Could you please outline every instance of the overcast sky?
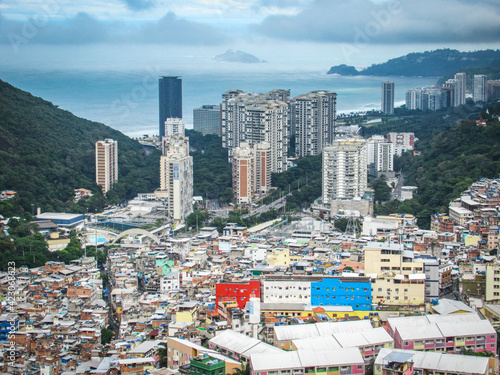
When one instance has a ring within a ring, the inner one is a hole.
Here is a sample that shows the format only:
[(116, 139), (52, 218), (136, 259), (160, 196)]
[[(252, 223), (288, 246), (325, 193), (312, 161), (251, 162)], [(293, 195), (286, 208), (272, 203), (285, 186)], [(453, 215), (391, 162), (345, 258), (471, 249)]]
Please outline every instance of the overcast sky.
[(363, 50), (377, 56), (377, 50), (384, 51), (378, 58), (398, 57), (399, 52), (447, 47), (468, 50), (500, 47), (500, 1), (496, 0), (290, 0), (39, 0), (0, 0), (0, 45), (12, 47), (13, 52), (26, 45), (78, 46), (100, 44), (118, 45), (141, 44), (186, 47), (212, 47), (222, 53), (226, 48), (248, 49), (262, 59), (267, 57), (265, 52), (259, 52), (259, 47), (265, 46), (282, 54), (297, 55), (302, 48), (329, 54), (336, 50), (338, 63), (361, 64)]

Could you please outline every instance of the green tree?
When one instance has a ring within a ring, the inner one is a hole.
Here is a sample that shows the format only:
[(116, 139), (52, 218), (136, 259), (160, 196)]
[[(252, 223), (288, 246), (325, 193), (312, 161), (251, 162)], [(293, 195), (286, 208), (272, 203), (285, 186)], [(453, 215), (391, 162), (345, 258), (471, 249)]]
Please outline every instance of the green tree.
[(114, 332), (104, 327), (102, 328), (101, 329), (101, 344), (104, 345), (109, 344), (113, 338), (114, 336)]

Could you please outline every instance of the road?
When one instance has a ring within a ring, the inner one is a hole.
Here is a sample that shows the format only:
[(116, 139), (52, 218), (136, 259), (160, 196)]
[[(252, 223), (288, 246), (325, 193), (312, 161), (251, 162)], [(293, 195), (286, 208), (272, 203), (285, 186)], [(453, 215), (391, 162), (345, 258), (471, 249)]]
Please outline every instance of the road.
[(391, 200), (399, 199), (401, 196), (401, 188), (403, 187), (404, 183), (404, 176), (402, 172), (399, 174), (398, 181), (394, 190), (391, 194)]
[(251, 210), (248, 214), (243, 215), (242, 218), (247, 218), (252, 216), (259, 215), (272, 209), (280, 210), (286, 203), (286, 196), (290, 195), (291, 193), (287, 194), (287, 195), (280, 198), (274, 201), (269, 204), (261, 206)]

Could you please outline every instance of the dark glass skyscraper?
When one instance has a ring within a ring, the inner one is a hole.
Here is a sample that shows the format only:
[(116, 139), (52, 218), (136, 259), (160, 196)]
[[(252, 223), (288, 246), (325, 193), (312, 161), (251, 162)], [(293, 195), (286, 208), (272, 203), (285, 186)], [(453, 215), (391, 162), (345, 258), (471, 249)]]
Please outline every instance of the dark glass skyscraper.
[(178, 76), (162, 76), (159, 80), (159, 133), (160, 139), (165, 133), (165, 122), (167, 118), (182, 118), (182, 79)]

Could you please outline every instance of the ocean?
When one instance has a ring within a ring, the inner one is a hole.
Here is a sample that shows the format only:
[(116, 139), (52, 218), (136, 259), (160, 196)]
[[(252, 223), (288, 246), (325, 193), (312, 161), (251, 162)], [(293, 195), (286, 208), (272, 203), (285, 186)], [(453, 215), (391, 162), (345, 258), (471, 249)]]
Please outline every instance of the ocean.
[(395, 81), (395, 98), (396, 106), (404, 104), (406, 89), (433, 85), (438, 78), (426, 77), (373, 77), (365, 76), (345, 77), (325, 74), (329, 66), (320, 71), (317, 66), (309, 68), (305, 66), (295, 67), (272, 63), (252, 64), (222, 63), (205, 60), (198, 63), (185, 63), (171, 64), (167, 66), (155, 65), (148, 67), (135, 68), (121, 66), (115, 69), (101, 66), (91, 69), (79, 67), (53, 70), (47, 67), (23, 69), (11, 65), (0, 69), (0, 79), (53, 103), (61, 108), (69, 111), (80, 117), (103, 123), (132, 137), (158, 134), (158, 77), (162, 75), (178, 75), (182, 77), (183, 89), (183, 117), (188, 128), (192, 128), (193, 109), (206, 104), (220, 104), (222, 93), (230, 89), (238, 89), (255, 92), (265, 92), (275, 89), (289, 89), (292, 97), (315, 90), (331, 90), (337, 93), (337, 113), (346, 113), (380, 108), (381, 92), (381, 83), (386, 80)]

